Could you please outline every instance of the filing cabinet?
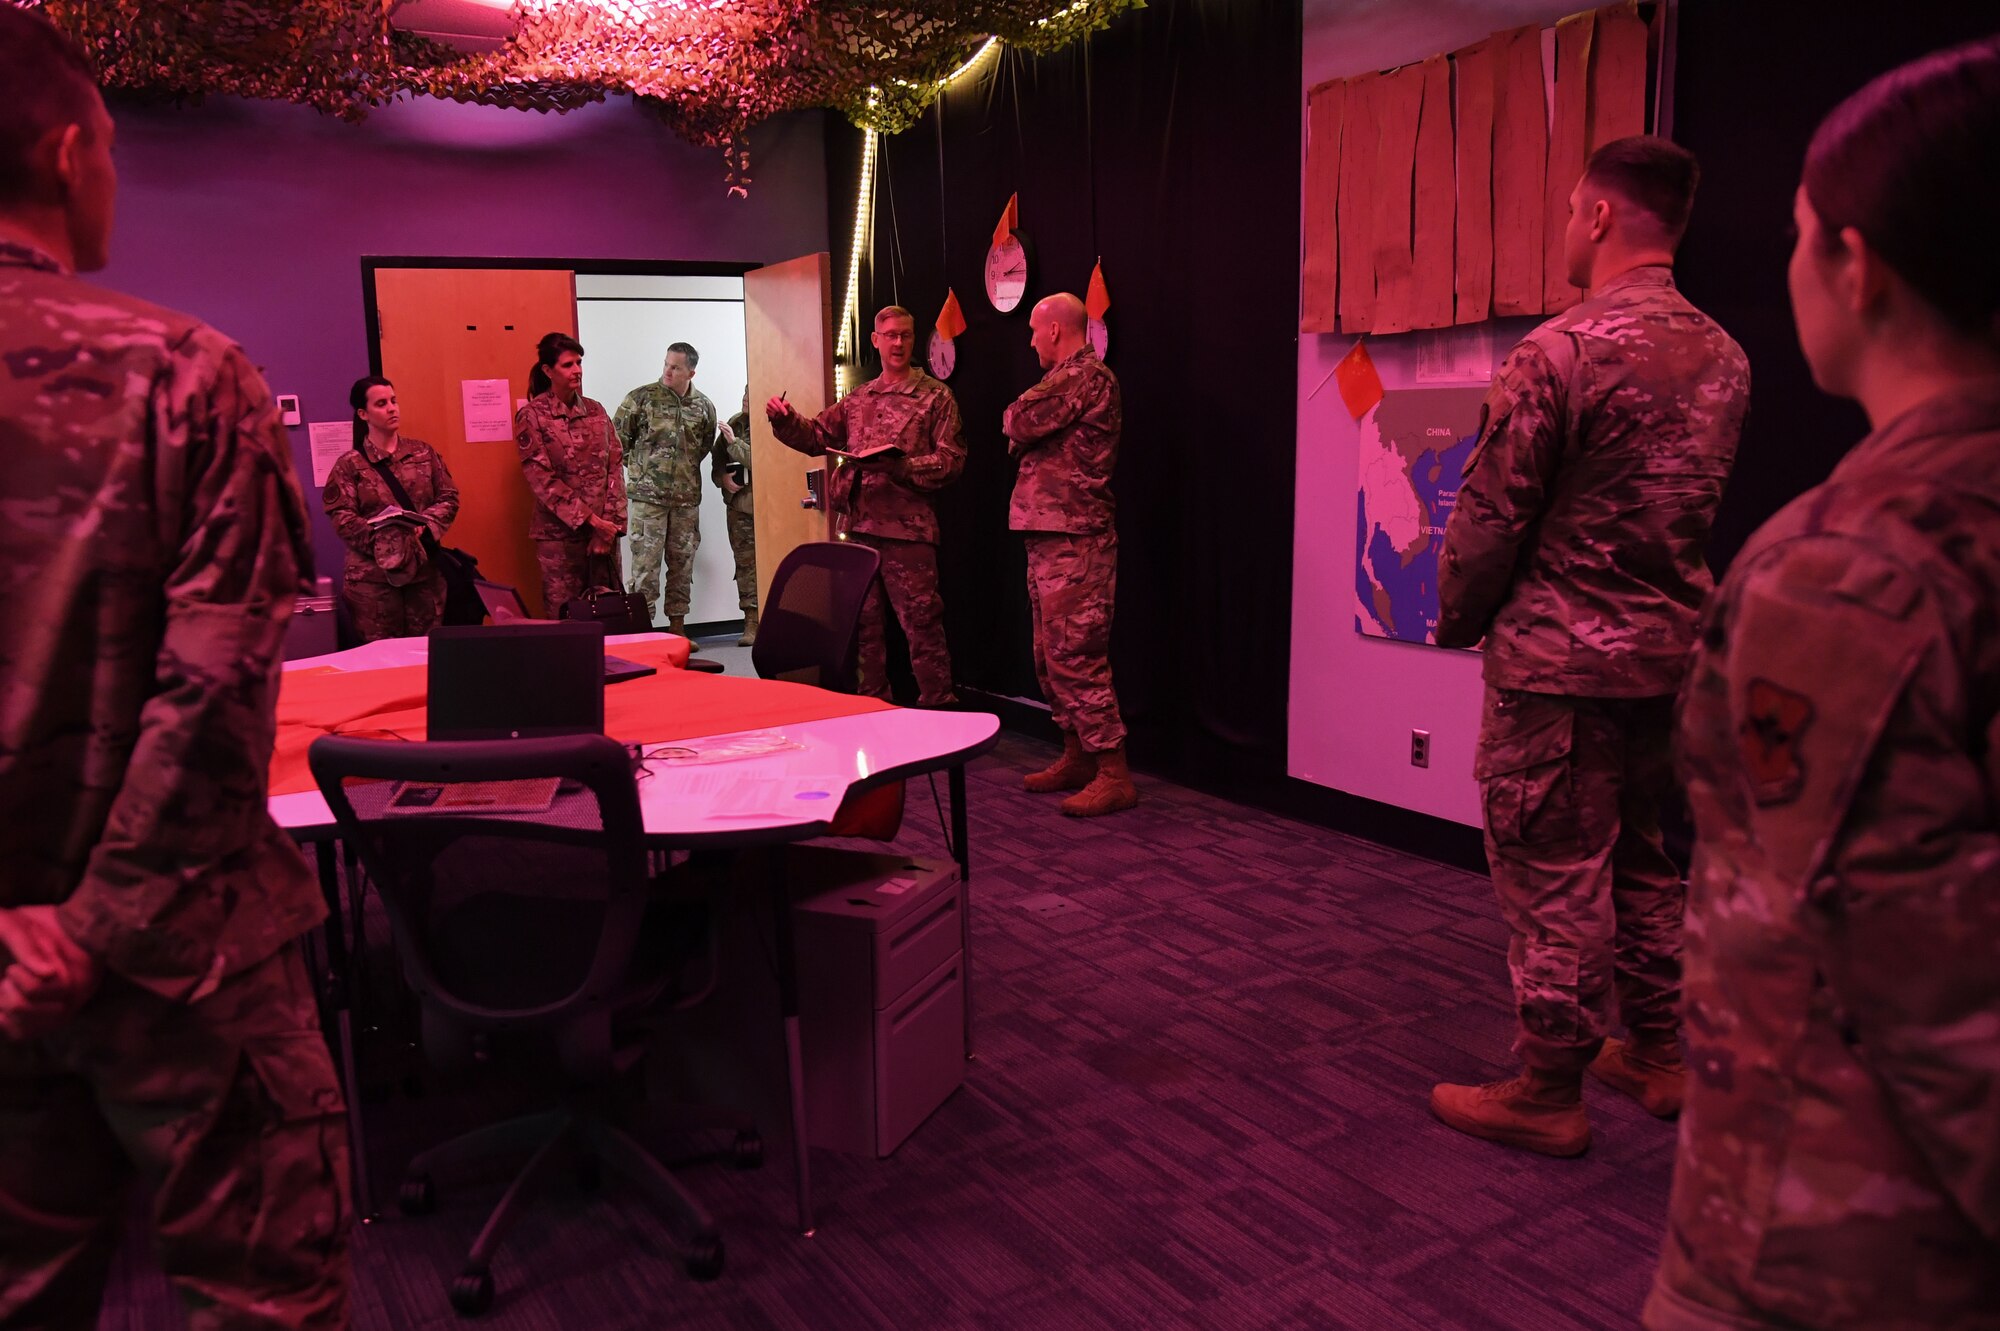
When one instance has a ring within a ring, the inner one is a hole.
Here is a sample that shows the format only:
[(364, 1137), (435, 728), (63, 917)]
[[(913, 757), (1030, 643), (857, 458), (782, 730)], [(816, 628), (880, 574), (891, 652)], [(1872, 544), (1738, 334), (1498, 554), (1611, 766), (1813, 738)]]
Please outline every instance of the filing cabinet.
[(966, 1063), (965, 889), (952, 862), (823, 847), (796, 847), (786, 850), (800, 988), (800, 1022), (810, 1143), (815, 1147), (888, 1156), (962, 1084)]

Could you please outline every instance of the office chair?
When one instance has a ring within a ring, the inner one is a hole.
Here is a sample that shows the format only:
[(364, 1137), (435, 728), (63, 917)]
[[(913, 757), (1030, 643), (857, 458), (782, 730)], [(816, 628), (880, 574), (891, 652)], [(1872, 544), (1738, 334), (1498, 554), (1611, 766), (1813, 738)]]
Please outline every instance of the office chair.
[(754, 667), (762, 678), (800, 682), (851, 695), (857, 689), (858, 621), (870, 587), (878, 573), (880, 558), (875, 550), (856, 543), (835, 541), (803, 543), (785, 556), (773, 576), (751, 655)]
[[(533, 1152), (494, 1208), (449, 1289), (451, 1304), (465, 1316), (485, 1310), (493, 1298), (490, 1262), (528, 1187), (566, 1149), (586, 1183), (607, 1165), (640, 1185), (655, 1205), (683, 1231), (686, 1270), (697, 1279), (713, 1279), (723, 1267), (723, 1243), (712, 1217), (655, 1156), (611, 1121), (619, 1086), (639, 1071), (645, 1016), (698, 1002), (715, 983), (715, 910), (666, 901), (649, 876), (634, 774), (625, 747), (601, 735), (580, 735), (515, 741), (404, 743), (322, 737), (309, 749), (309, 764), (348, 845), (356, 850), (389, 915), (398, 960), (419, 1004), (424, 1055), (441, 1070), (459, 1069), (514, 1049), (519, 1032), (554, 1041), (565, 1082), (561, 1108), (480, 1128), (416, 1156), (408, 1167), (398, 1202), (409, 1215), (435, 1209), (437, 1174), (495, 1156)], [(682, 1121), (739, 1128), (732, 1152), (741, 1168), (761, 1163), (761, 1143), (739, 1117), (711, 1111)], [(700, 985), (682, 980), (704, 947), (707, 967)]]

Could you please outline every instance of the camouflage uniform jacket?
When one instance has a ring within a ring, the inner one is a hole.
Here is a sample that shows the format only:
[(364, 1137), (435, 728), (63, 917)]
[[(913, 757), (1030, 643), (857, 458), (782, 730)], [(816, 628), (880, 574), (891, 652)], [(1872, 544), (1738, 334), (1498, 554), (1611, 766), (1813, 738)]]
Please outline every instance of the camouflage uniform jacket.
[(1582, 303), (1539, 326), (1508, 355), (1487, 395), (1481, 430), (1446, 530), (1439, 576), (1438, 645), (1468, 647), (1485, 637), (1484, 677), (1493, 686), (1556, 694), (1628, 698), (1670, 694), (1680, 685), (1699, 607), (1713, 585), (1703, 551), (1737, 447), (1750, 392), (1747, 359), (1731, 337), (1678, 293), (1669, 267), (1647, 265), (1613, 278)]
[(550, 391), (531, 398), (516, 414), (516, 440), (526, 480), (535, 502), (528, 533), (533, 540), (563, 540), (583, 533), (591, 516), (601, 517), (623, 531), (626, 526), (627, 504), (619, 441), (601, 404), (581, 394), (566, 406)]
[(734, 443), (717, 433), (711, 455), (711, 478), (720, 490), (725, 470), (734, 463), (741, 466), (742, 488), (735, 493), (725, 496), (725, 507), (732, 512), (754, 513), (754, 503), (751, 491), (752, 481), (752, 442), (750, 432), (750, 418), (747, 412), (741, 412), (730, 418), (728, 424)]
[(900, 447), (905, 456), (897, 462), (833, 467), (829, 480), (829, 510), (838, 529), (889, 538), (936, 543), (939, 530), (929, 494), (957, 480), (965, 465), (960, 416), (954, 397), (945, 385), (920, 369), (901, 382), (877, 378), (866, 382), (811, 420), (795, 415), (772, 427), (785, 446), (814, 457), (832, 447), (850, 451), (886, 439)]
[(0, 431), (8, 456), (0, 481), (0, 859), (0, 907), (59, 903), (64, 928), (111, 970), (176, 1002), (206, 996), (225, 978), (264, 960), (324, 916), (316, 879), (266, 805), (282, 647), (295, 598), (312, 578), (307, 516), (285, 434), (266, 385), (235, 343), (197, 320), (78, 280), (40, 251), (0, 242)]
[(1663, 1264), (1647, 1316), (1650, 1327), (2000, 1328), (2000, 618), (2000, 384), (1927, 403), (1886, 424), (1843, 460), (1826, 484), (1783, 509), (1743, 550), (1707, 610), (1681, 706), (1682, 767), (1699, 833), (1686, 913), (1685, 1010), (1691, 1069)]
[[(360, 448), (341, 455), (331, 467), (322, 495), (323, 508), (347, 548), (343, 581), (387, 582), (392, 580), (378, 557), (377, 543), (382, 531), (369, 525), (369, 517), (398, 503), (375, 466), (384, 458), (371, 439), (365, 438)], [(459, 492), (442, 459), (429, 444), (404, 436), (388, 466), (426, 522), (433, 537), (441, 538), (455, 518), (460, 504)]]
[(614, 427), (624, 451), (629, 499), (664, 506), (695, 506), (701, 502), (701, 466), (718, 436), (716, 407), (708, 397), (692, 387), (686, 395), (679, 395), (658, 380), (636, 388), (625, 397), (614, 417)]
[(1044, 377), (1005, 410), (1002, 427), (1020, 464), (1009, 510), (1010, 530), (1083, 534), (1112, 530), (1116, 510), (1110, 486), (1123, 424), (1119, 381), (1088, 344), (1050, 369)]

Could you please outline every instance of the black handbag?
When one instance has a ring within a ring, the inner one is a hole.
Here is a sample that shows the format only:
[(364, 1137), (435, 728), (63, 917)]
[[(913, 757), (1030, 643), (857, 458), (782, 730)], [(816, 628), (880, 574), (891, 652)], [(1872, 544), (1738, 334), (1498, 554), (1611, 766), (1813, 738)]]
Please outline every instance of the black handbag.
[[(446, 584), (446, 595), (441, 622), (449, 626), (476, 626), (484, 623), (487, 616), (486, 605), (478, 590), (478, 559), (465, 551), (443, 546), (426, 525), (419, 537), (429, 559), (442, 575)], [(384, 462), (370, 461), (400, 507), (413, 513), (418, 511), (403, 486)]]
[(565, 620), (602, 623), (606, 634), (651, 632), (654, 628), (650, 608), (646, 599), (642, 594), (605, 586), (593, 586), (560, 607), (558, 617)]

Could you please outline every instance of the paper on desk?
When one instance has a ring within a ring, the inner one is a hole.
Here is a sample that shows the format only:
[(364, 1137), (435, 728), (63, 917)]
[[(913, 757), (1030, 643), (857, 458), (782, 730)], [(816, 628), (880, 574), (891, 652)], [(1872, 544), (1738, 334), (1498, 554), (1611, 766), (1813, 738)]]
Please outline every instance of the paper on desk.
[(803, 750), (804, 746), (773, 732), (749, 732), (740, 735), (679, 741), (647, 748), (645, 755), (647, 762), (659, 770), (762, 756), (788, 750)]

